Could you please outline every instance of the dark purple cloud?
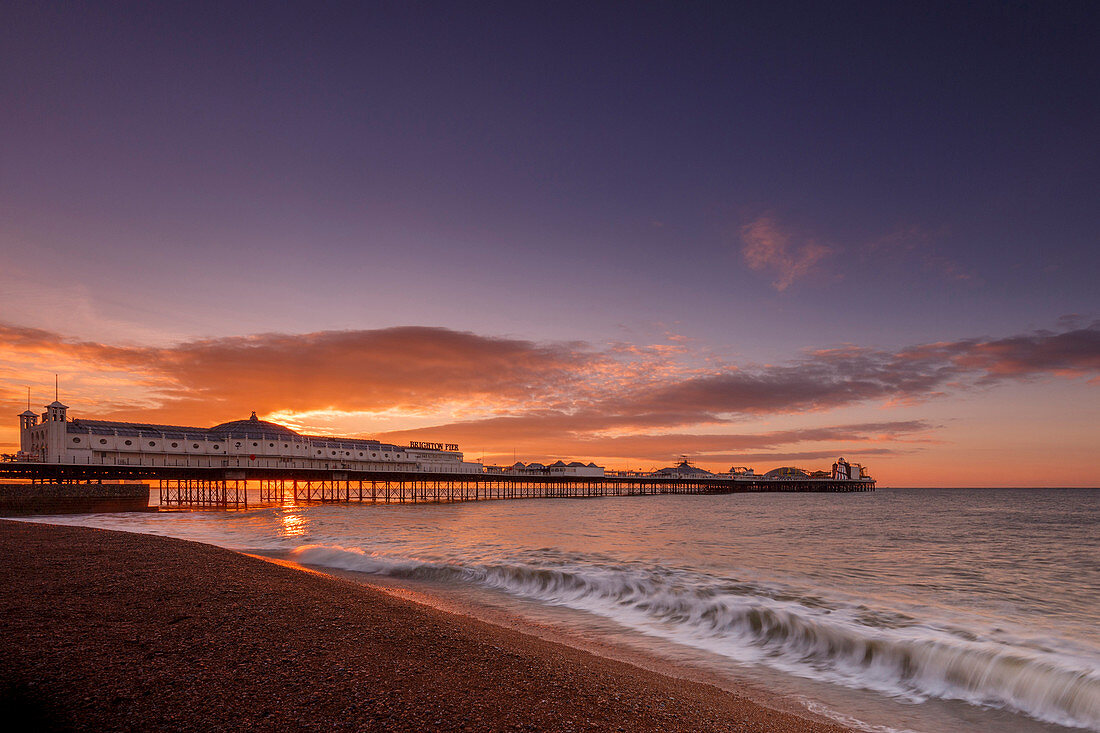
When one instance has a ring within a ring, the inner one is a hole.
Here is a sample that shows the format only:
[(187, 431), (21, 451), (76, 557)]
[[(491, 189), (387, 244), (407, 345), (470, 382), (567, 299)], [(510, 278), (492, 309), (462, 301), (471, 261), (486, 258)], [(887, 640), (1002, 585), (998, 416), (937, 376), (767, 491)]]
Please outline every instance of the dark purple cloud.
[(1058, 333), (1043, 331), (1008, 338), (977, 342), (962, 342), (955, 362), (964, 368), (985, 371), (984, 381), (994, 381), (1014, 377), (1026, 377), (1044, 374), (1093, 375), (1100, 373), (1100, 326), (1094, 324), (1089, 327)]
[(920, 401), (971, 383), (989, 384), (1009, 380), (1055, 375), (1070, 376), (1094, 376), (1100, 373), (1100, 323), (1088, 327), (1060, 333), (1042, 331), (999, 339), (973, 339), (921, 345), (891, 352), (852, 347), (816, 351), (806, 358), (784, 365), (730, 370), (681, 380), (633, 397), (632, 408), (638, 412), (666, 410), (683, 414), (719, 415), (820, 410), (873, 401)]

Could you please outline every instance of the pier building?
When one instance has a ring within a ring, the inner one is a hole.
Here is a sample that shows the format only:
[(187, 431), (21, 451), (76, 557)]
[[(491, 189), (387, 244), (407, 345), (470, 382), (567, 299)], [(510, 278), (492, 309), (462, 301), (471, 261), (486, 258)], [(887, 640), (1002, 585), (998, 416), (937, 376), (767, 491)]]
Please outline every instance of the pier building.
[(596, 477), (605, 475), (605, 469), (592, 462), (586, 463), (579, 461), (566, 462), (560, 460), (548, 465), (537, 462), (528, 463), (518, 462), (509, 467), (486, 467), (486, 472), (505, 473), (533, 476), (537, 475), (560, 476), (583, 476)]
[(831, 478), (835, 480), (858, 480), (862, 478), (867, 478), (867, 472), (865, 467), (857, 463), (849, 463), (843, 457), (839, 457), (837, 462), (833, 464)]
[(465, 461), (456, 444), (413, 442), (406, 446), (365, 439), (300, 434), (287, 426), (258, 419), (254, 411), (248, 419), (227, 422), (209, 428), (86, 419), (67, 419), (67, 406), (55, 400), (40, 417), (28, 409), (20, 415), (20, 460), (76, 465), (236, 468), (335, 469), (380, 472), (414, 472), (456, 474), (482, 473), (482, 464)]

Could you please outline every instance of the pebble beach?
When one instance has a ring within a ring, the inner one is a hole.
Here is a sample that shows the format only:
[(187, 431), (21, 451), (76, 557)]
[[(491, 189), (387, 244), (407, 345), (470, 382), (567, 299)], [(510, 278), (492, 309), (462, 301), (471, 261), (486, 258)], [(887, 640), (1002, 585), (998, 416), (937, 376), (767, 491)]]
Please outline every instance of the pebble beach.
[(432, 608), (342, 579), (285, 566), (208, 545), (169, 538), (85, 528), (3, 521), (0, 525), (0, 592), (2, 599), (0, 688), (5, 708), (44, 730), (503, 731), (842, 731), (840, 727), (769, 709), (743, 696), (700, 683), (667, 676), (481, 621)]

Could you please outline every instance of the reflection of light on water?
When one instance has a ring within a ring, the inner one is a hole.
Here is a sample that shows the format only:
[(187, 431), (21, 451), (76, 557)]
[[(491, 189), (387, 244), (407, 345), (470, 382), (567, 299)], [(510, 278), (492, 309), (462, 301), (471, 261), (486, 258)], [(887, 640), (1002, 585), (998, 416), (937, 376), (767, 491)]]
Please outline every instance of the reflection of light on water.
[(284, 513), (281, 518), (280, 535), (284, 537), (295, 537), (305, 535), (307, 520), (303, 515), (295, 513)]

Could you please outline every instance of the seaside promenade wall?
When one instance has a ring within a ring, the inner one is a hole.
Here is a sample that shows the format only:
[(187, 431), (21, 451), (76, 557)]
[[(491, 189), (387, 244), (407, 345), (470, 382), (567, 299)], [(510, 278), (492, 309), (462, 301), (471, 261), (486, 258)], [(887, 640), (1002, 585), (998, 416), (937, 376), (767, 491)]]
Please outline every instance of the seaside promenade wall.
[(11, 516), (41, 514), (58, 514), (106, 512), (149, 511), (150, 488), (148, 484), (52, 484), (0, 483), (0, 516)]

